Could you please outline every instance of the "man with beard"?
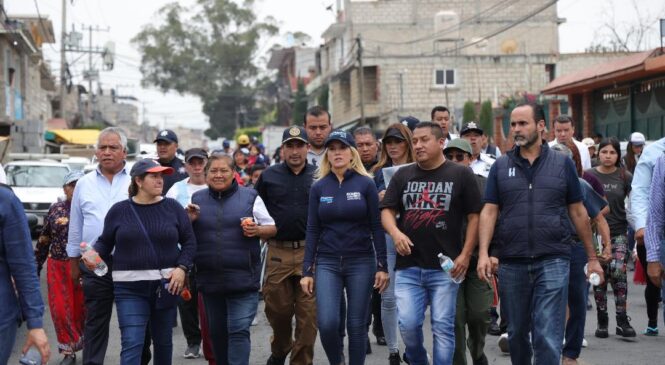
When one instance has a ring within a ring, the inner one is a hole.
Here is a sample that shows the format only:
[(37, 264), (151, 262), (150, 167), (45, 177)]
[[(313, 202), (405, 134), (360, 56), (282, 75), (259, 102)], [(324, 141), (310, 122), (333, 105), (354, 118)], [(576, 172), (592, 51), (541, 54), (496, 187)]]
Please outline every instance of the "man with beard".
[[(290, 352), (290, 364), (301, 365), (310, 365), (313, 361), (313, 354), (317, 331), (315, 297), (304, 293), (299, 283), (302, 276), (302, 270), (310, 188), (313, 182), (314, 166), (307, 163), (308, 144), (306, 131), (301, 127), (294, 126), (283, 130), (282, 147), (284, 162), (270, 167), (262, 173), (256, 185), (256, 189), (266, 205), (270, 216), (274, 217), (277, 230), (275, 237), (269, 238), (265, 280), (263, 288), (266, 316), (273, 330), (271, 341), (271, 355), (266, 365), (283, 365)], [(296, 318), (295, 339), (292, 333), (292, 318)]]
[(531, 364), (534, 356), (535, 363), (558, 364), (561, 360), (569, 277), (572, 239), (570, 226), (571, 220), (588, 256), (588, 273), (596, 273), (602, 277), (603, 273), (593, 246), (588, 216), (583, 204), (583, 195), (573, 162), (564, 155), (550, 151), (548, 145), (543, 143), (540, 135), (545, 126), (545, 118), (542, 106), (530, 103), (518, 105), (511, 113), (511, 127), (516, 147), (497, 160), (490, 170), (485, 191), (485, 204), (480, 215), (478, 277), (490, 283), (493, 273), (488, 250), (499, 217), (496, 239), (500, 244), (498, 250), (499, 266), (498, 273), (501, 301), (508, 318), (508, 337), (511, 361), (518, 364)]
[(319, 166), (325, 152), (324, 142), (332, 130), (331, 120), (329, 112), (320, 106), (314, 106), (308, 109), (304, 117), (304, 127), (307, 133), (307, 138), (309, 142), (309, 149), (307, 155), (307, 162), (316, 166)]

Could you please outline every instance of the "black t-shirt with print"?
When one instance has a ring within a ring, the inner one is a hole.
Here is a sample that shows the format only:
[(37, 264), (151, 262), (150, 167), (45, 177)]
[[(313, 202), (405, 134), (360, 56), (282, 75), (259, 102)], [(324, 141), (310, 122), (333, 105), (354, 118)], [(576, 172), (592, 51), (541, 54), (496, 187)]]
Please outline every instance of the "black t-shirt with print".
[(411, 249), (411, 254), (407, 256), (397, 255), (396, 270), (416, 266), (427, 269), (439, 269), (437, 254), (441, 252), (454, 259), (460, 254), (463, 247), (462, 234), (463, 220), (468, 214), (479, 213), (482, 206), (480, 193), (473, 173), (470, 168), (450, 162), (446, 162), (434, 170), (423, 170), (415, 164), (404, 167), (397, 171), (390, 182), (379, 208), (393, 208), (399, 215), (398, 228), (411, 239), (414, 245)]

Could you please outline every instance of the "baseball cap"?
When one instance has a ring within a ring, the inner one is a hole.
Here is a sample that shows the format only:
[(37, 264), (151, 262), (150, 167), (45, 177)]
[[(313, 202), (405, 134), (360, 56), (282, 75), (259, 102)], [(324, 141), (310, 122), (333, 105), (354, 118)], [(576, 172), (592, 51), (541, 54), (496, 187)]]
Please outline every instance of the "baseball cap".
[(130, 171), (130, 176), (133, 177), (139, 176), (148, 173), (161, 172), (166, 175), (170, 175), (174, 173), (174, 169), (170, 167), (165, 166), (161, 166), (157, 161), (150, 159), (142, 159), (133, 165)]
[(344, 145), (356, 148), (356, 144), (354, 139), (352, 135), (348, 132), (339, 129), (331, 132), (327, 139), (325, 140), (324, 145), (326, 148), (333, 141), (338, 141), (344, 144)]
[(483, 130), (476, 124), (478, 123), (471, 121), (473, 122), (469, 122), (464, 125), (460, 132), (460, 136), (462, 136), (467, 133), (474, 132), (478, 133), (482, 136), (484, 134)]
[(595, 146), (595, 142), (592, 138), (586, 137), (588, 138), (584, 138), (581, 142), (588, 147), (593, 147)]
[(185, 152), (185, 162), (189, 162), (192, 158), (198, 158), (205, 159), (209, 158), (207, 153), (204, 149), (200, 148), (191, 148)]
[(642, 133), (638, 132), (635, 132), (631, 134), (630, 138), (630, 142), (634, 145), (641, 146), (639, 145), (644, 145), (646, 140), (644, 135)]
[(169, 143), (178, 143), (178, 139), (176, 133), (169, 129), (165, 129), (159, 131), (153, 142), (155, 143), (159, 141), (165, 141)]
[(224, 140), (223, 143), (222, 142), (224, 148), (229, 148), (230, 146), (230, 141), (228, 140)]
[(86, 174), (82, 171), (72, 171), (65, 175), (64, 179), (63, 186), (75, 182), (84, 176)]
[(455, 148), (467, 153), (471, 155), (473, 154), (471, 145), (470, 144), (467, 140), (460, 138), (459, 138), (449, 141), (446, 147), (443, 151), (444, 155), (448, 150)]
[(292, 140), (299, 140), (305, 143), (308, 143), (307, 136), (306, 132), (304, 128), (299, 126), (291, 126), (293, 127), (287, 128), (283, 131), (282, 140), (282, 144)]
[(406, 140), (406, 137), (402, 135), (401, 131), (399, 129), (395, 128), (389, 128), (386, 132), (384, 137), (381, 140), (385, 142), (388, 138), (394, 138), (402, 141)]
[(412, 131), (413, 131), (418, 123), (420, 123), (420, 120), (412, 116), (408, 116), (403, 118), (400, 120), (400, 123), (404, 125)]
[(250, 140), (248, 135), (244, 134), (243, 134), (239, 136), (238, 137), (237, 141), (238, 145), (244, 146), (250, 144)]

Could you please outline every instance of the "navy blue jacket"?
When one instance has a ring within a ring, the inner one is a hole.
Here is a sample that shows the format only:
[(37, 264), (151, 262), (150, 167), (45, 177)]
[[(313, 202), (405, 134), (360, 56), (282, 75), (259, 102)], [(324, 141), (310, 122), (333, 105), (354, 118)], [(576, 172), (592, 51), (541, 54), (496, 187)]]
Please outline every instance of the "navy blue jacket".
[(563, 154), (551, 152), (546, 143), (541, 147), (540, 156), (531, 164), (519, 155), (519, 146), (497, 159), (490, 171), (486, 185), (485, 202), (499, 204), (500, 214), (499, 222), (495, 231), (495, 238), (499, 244), (498, 259), (535, 259), (549, 256), (569, 258), (572, 241), (569, 216), (567, 208), (569, 204), (580, 202), (583, 198), (580, 184), (572, 160)]
[(247, 237), (243, 235), (240, 218), (253, 216), (253, 206), (258, 192), (252, 188), (239, 187), (234, 179), (231, 187), (225, 191), (221, 192), (208, 189), (204, 189), (193, 194), (192, 203), (200, 206), (201, 211), (198, 219), (192, 223), (197, 242), (197, 249), (194, 260), (196, 272), (197, 289), (205, 293), (225, 293), (230, 294), (254, 291), (258, 291), (261, 271), (260, 256), (260, 247), (258, 237)]
[(382, 228), (379, 214), (378, 201), (378, 193), (374, 182), (371, 178), (360, 175), (352, 170), (347, 170), (341, 184), (333, 172), (314, 183), (311, 189), (309, 203), (305, 255), (303, 265), (303, 276), (313, 276), (313, 267), (315, 255), (333, 257), (360, 257), (376, 254), (377, 264), (377, 270), (387, 272), (385, 234)]
[[(10, 324), (16, 325), (20, 317), (26, 320), (28, 329), (43, 328), (42, 318), (44, 310), (44, 305), (40, 292), (40, 286), (30, 234), (24, 210), (20, 201), (9, 188), (0, 187), (0, 329)], [(18, 298), (12, 284), (12, 277), (19, 294)], [(4, 332), (1, 336), (8, 336)]]

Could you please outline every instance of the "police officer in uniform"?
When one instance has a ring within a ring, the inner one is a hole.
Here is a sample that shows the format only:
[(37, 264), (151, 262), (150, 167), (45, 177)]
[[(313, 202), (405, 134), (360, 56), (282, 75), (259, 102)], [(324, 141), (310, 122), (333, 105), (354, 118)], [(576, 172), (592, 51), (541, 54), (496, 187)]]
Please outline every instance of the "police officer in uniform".
[(160, 165), (173, 168), (175, 173), (163, 176), (164, 180), (162, 194), (164, 196), (175, 183), (188, 177), (184, 164), (180, 159), (175, 156), (178, 149), (178, 137), (171, 129), (165, 129), (159, 131), (154, 141), (157, 148), (158, 160)]
[[(273, 330), (271, 341), (271, 355), (266, 365), (283, 365), (290, 352), (290, 364), (301, 365), (311, 365), (313, 361), (313, 352), (317, 333), (315, 297), (306, 295), (302, 290), (299, 283), (302, 273), (309, 195), (316, 167), (308, 162), (307, 158), (309, 145), (306, 131), (303, 127), (293, 126), (284, 130), (282, 140), (282, 150), (284, 162), (272, 166), (265, 170), (257, 182), (256, 188), (260, 196), (264, 201), (269, 213), (275, 220), (277, 231), (276, 236), (268, 240), (268, 252), (263, 290), (266, 316)], [(292, 321), (294, 315), (296, 320), (295, 337), (293, 336)]]
[(478, 126), (476, 122), (470, 122), (465, 124), (460, 133), (460, 137), (468, 141), (472, 148), (471, 164), (470, 166), (474, 173), (475, 174), (480, 175), (487, 178), (491, 167), (494, 163), (496, 159), (489, 155), (481, 152), (483, 142), (482, 137), (484, 133), (482, 129)]

